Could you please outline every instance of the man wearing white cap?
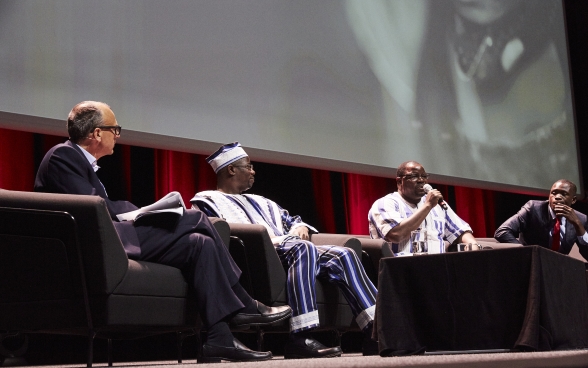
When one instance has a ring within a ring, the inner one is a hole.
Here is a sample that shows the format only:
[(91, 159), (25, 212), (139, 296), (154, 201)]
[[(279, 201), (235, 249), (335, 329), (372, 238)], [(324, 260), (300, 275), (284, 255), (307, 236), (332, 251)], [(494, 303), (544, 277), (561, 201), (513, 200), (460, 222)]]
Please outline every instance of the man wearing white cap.
[(327, 347), (312, 338), (309, 331), (319, 326), (315, 287), (316, 277), (323, 277), (339, 286), (350, 305), (358, 323), (367, 336), (364, 346), (364, 353), (376, 354), (375, 343), (370, 340), (375, 304), (376, 289), (367, 276), (355, 252), (348, 248), (333, 246), (317, 246), (309, 241), (309, 231), (318, 232), (315, 228), (305, 223), (297, 216), (290, 216), (288, 212), (272, 201), (261, 196), (242, 193), (253, 186), (255, 172), (248, 156), (239, 143), (235, 142), (224, 146), (206, 159), (217, 175), (217, 190), (199, 192), (191, 201), (194, 208), (199, 208), (210, 216), (222, 217), (229, 223), (241, 223), (260, 224), (266, 227), (280, 259), (287, 268), (287, 282), (288, 302), (292, 308), (293, 312), (290, 322), (291, 338), (284, 351), (285, 358), (306, 358), (339, 356), (341, 351), (340, 347)]

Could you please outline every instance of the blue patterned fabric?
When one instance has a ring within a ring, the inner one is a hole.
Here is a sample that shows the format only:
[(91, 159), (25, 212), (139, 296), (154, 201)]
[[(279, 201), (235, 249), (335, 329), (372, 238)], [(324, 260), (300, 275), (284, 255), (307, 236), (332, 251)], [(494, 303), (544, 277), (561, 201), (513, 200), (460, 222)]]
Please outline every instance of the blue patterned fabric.
[(288, 212), (276, 203), (264, 197), (250, 194), (240, 195), (230, 195), (215, 191), (205, 191), (199, 193), (191, 200), (192, 204), (210, 216), (221, 217), (230, 223), (242, 223), (259, 224), (266, 227), (278, 254), (287, 272), (287, 282), (288, 302), (294, 311), (290, 322), (291, 332), (298, 332), (319, 326), (315, 287), (318, 276), (338, 285), (356, 317), (357, 324), (363, 329), (374, 320), (376, 289), (367, 276), (359, 259), (352, 249), (336, 246), (317, 246), (292, 234), (293, 230), (301, 226), (307, 226), (311, 232), (317, 232), (315, 228), (303, 222), (299, 216), (290, 216)]

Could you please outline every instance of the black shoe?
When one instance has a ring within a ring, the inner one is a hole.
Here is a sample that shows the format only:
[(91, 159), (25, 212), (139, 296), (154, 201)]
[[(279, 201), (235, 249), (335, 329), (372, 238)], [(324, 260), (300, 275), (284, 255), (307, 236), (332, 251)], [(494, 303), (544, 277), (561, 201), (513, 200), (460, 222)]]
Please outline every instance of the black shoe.
[(362, 350), (363, 356), (372, 356), (379, 355), (379, 351), (378, 342), (366, 337), (363, 341), (362, 344)]
[(336, 357), (341, 356), (342, 352), (339, 346), (329, 348), (312, 338), (297, 338), (297, 339), (289, 341), (284, 348), (284, 359), (291, 359), (318, 358)]
[(248, 313), (238, 313), (231, 319), (230, 323), (231, 327), (256, 326), (268, 325), (277, 323), (290, 317), (292, 313), (290, 306), (269, 307), (260, 302), (256, 301), (257, 305), (257, 309), (259, 313), (252, 314)]
[(217, 363), (223, 360), (238, 362), (255, 361), (263, 361), (272, 359), (272, 354), (270, 351), (266, 352), (260, 352), (249, 349), (238, 340), (234, 338), (233, 341), (233, 347), (223, 347), (205, 344), (203, 345), (202, 352), (202, 357), (198, 358), (198, 363)]

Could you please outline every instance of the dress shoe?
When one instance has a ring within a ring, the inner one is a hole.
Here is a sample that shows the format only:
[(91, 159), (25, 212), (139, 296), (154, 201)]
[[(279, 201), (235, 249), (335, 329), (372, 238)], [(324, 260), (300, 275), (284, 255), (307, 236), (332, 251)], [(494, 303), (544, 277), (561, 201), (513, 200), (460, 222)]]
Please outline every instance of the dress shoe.
[(340, 346), (332, 347), (327, 347), (316, 340), (311, 338), (297, 338), (287, 343), (284, 349), (284, 359), (322, 358), (331, 357), (339, 357), (342, 353)]
[(256, 326), (260, 326), (274, 324), (284, 320), (290, 317), (292, 313), (290, 306), (269, 307), (260, 302), (255, 301), (258, 313), (238, 313), (231, 319), (230, 323), (231, 327)]
[(371, 339), (372, 338), (365, 337), (362, 343), (362, 350), (363, 356), (372, 356), (379, 355), (379, 351), (378, 342)]
[(272, 359), (272, 352), (260, 352), (249, 349), (238, 340), (234, 338), (233, 341), (233, 347), (224, 347), (204, 344), (202, 350), (202, 357), (198, 358), (198, 363), (217, 363), (223, 360), (238, 362), (255, 361), (262, 361)]

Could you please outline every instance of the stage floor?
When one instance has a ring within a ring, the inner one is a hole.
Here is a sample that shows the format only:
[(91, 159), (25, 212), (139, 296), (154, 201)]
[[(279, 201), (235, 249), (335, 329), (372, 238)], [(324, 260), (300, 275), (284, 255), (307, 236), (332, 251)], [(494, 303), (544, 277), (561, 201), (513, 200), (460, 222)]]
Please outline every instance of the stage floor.
[[(196, 361), (191, 359), (179, 364), (175, 361), (162, 361), (114, 363), (114, 367), (150, 368), (165, 367), (191, 368), (222, 367), (228, 368), (239, 367), (304, 368), (345, 368), (396, 367), (470, 367), (478, 368), (501, 367), (588, 367), (588, 349), (581, 350), (525, 353), (461, 354), (426, 356), (389, 357), (384, 358), (376, 356), (364, 357), (360, 354), (345, 354), (338, 358), (291, 360), (286, 360), (281, 356), (276, 356), (272, 360), (264, 362), (238, 363), (224, 362), (220, 364), (204, 364), (196, 365)], [(85, 367), (84, 363), (83, 364), (64, 365), (42, 366), (46, 368)], [(94, 367), (107, 367), (106, 363), (98, 363), (93, 364)]]

